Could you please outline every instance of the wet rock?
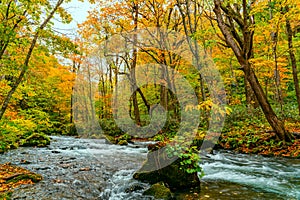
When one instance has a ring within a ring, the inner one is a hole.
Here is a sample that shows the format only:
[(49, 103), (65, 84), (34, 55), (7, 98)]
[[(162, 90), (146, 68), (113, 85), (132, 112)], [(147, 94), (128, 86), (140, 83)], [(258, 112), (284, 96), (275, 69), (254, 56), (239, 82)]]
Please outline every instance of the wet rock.
[(76, 186), (78, 186), (82, 185), (82, 182), (78, 180), (74, 180), (72, 184)]
[(37, 170), (47, 170), (52, 169), (50, 167), (46, 166), (44, 167), (40, 167), (34, 168)]
[(139, 184), (135, 183), (133, 184), (132, 184), (127, 188), (125, 190), (126, 193), (132, 192), (140, 190), (145, 189), (144, 187)]
[(126, 145), (130, 144), (128, 143), (133, 144), (132, 137), (132, 136), (126, 133), (122, 135), (115, 138), (113, 139), (115, 140), (114, 143), (120, 145)]
[(160, 182), (153, 185), (147, 190), (143, 193), (143, 195), (147, 195), (152, 196), (156, 199), (169, 200), (171, 200), (173, 195), (172, 194), (169, 188), (167, 188), (163, 182)]
[(181, 159), (179, 159), (179, 158), (169, 165), (160, 169), (152, 171), (151, 169), (156, 166), (159, 161), (163, 162), (165, 158), (159, 157), (162, 155), (156, 154), (148, 154), (148, 158), (141, 168), (141, 169), (136, 172), (133, 177), (138, 180), (152, 184), (163, 181), (162, 182), (166, 183), (172, 190), (182, 190), (200, 186), (200, 181), (197, 173), (196, 172), (192, 173), (188, 173), (180, 168), (181, 168), (181, 163), (180, 165)]
[(115, 138), (113, 136), (107, 135), (105, 137), (105, 144), (116, 144)]
[(92, 169), (88, 167), (84, 167), (86, 168), (80, 168), (79, 171), (90, 171)]
[(31, 162), (23, 159), (19, 162), (22, 164), (31, 164)]
[(67, 163), (69, 164), (61, 164), (60, 166), (65, 169), (72, 167), (74, 165), (71, 163)]
[(79, 150), (83, 150), (88, 148), (84, 146), (83, 146), (77, 146), (78, 151)]

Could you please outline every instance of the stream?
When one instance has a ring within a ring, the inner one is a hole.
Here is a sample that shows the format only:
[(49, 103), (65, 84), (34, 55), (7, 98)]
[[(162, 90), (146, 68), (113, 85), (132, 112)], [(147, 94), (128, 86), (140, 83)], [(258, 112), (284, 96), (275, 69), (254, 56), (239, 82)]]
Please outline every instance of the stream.
[[(10, 162), (28, 169), (42, 175), (44, 179), (36, 185), (24, 185), (15, 190), (11, 199), (34, 199), (38, 200), (45, 199), (86, 199), (121, 200), (149, 200), (154, 198), (150, 196), (146, 196), (141, 194), (151, 186), (137, 181), (132, 178), (133, 173), (141, 166), (147, 155), (147, 143), (137, 143), (126, 146), (121, 146), (108, 144), (104, 139), (78, 139), (71, 137), (63, 137), (51, 136), (52, 140), (51, 145), (45, 148), (19, 148), (0, 155), (0, 163)], [(201, 187), (200, 196), (188, 199), (212, 199), (229, 200), (233, 199), (286, 200), (295, 200), (300, 199), (300, 160), (280, 158), (268, 158), (260, 156), (252, 156), (223, 151), (218, 151), (203, 156), (200, 164), (204, 170), (205, 175), (201, 180)], [(191, 191), (179, 192), (174, 194), (174, 199), (187, 199), (186, 197)]]

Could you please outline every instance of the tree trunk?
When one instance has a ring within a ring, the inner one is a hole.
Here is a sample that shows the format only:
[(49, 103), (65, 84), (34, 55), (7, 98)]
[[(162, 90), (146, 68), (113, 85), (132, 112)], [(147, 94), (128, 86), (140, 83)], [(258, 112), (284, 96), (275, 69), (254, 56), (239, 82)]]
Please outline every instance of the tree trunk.
[(87, 66), (88, 78), (88, 82), (89, 86), (88, 91), (88, 104), (86, 105), (90, 105), (90, 108), (87, 109), (91, 111), (89, 112), (88, 112), (90, 116), (90, 127), (91, 129), (89, 133), (86, 134), (94, 134), (96, 129), (95, 129), (97, 121), (96, 120), (95, 116), (96, 112), (95, 113), (94, 95), (94, 91), (93, 87), (92, 76), (90, 68), (90, 65)]
[(258, 108), (259, 106), (259, 104), (256, 97), (255, 96), (254, 92), (251, 87), (247, 78), (245, 74), (244, 76), (244, 82), (245, 86), (244, 84), (245, 89), (246, 101), (249, 108), (250, 109), (254, 108)]
[[(278, 40), (278, 33), (279, 25), (279, 21), (276, 25), (276, 30), (275, 32), (271, 32), (271, 36), (273, 45), (272, 50), (273, 52), (274, 64), (275, 62), (274, 78), (276, 90), (276, 99), (280, 105), (281, 112), (283, 113), (283, 101), (280, 76), (280, 72), (278, 68), (278, 56), (277, 52)], [(273, 18), (273, 14), (271, 6), (269, 9), (270, 20), (274, 19)], [(269, 0), (269, 3), (272, 3), (272, 0)]]
[[(249, 29), (255, 24), (254, 20), (254, 16), (250, 16), (247, 1), (243, 0), (243, 18), (240, 13), (235, 13), (233, 9), (229, 6), (223, 6), (221, 0), (214, 0), (214, 12), (220, 29), (228, 45), (230, 46), (234, 53), (243, 70), (248, 81), (261, 107), (266, 118), (280, 140), (285, 141), (292, 141), (292, 135), (286, 131), (284, 126), (284, 122), (279, 119), (276, 115), (268, 101), (268, 100), (248, 60), (252, 57), (253, 40), (254, 30)], [(243, 36), (243, 39), (241, 39), (235, 27), (231, 27), (225, 22), (224, 17), (232, 21), (234, 20), (239, 26)]]
[(118, 91), (119, 93), (118, 88), (118, 72), (119, 74), (118, 69), (118, 58), (117, 56), (116, 64), (116, 68), (114, 70), (114, 81), (115, 91), (114, 91), (115, 93), (113, 101), (114, 101), (115, 109), (116, 109), (115, 112), (115, 119), (119, 118), (118, 117), (117, 112), (118, 114)]
[(280, 120), (275, 113), (272, 108), (268, 101), (266, 96), (254, 72), (249, 63), (248, 63), (243, 66), (245, 74), (251, 86), (260, 105), (267, 120), (276, 133), (278, 138), (283, 141), (291, 141), (292, 139), (292, 135), (288, 132), (285, 129), (283, 121)]
[[(168, 109), (168, 93), (167, 86), (162, 84), (160, 87), (160, 103), (167, 111)], [(165, 81), (165, 84), (168, 80), (167, 79), (166, 73), (166, 69), (162, 67), (161, 70), (161, 75), (160, 79)]]
[(140, 115), (138, 104), (137, 97), (137, 92), (135, 92), (137, 91), (133, 92), (133, 98), (132, 96), (133, 100), (134, 114), (134, 118), (137, 125), (140, 125), (141, 124)]
[[(182, 22), (187, 42), (195, 60), (195, 64), (198, 69), (202, 68), (200, 63), (199, 46), (196, 40), (195, 39), (191, 39), (191, 36), (195, 34), (196, 33), (199, 26), (199, 20), (201, 17), (196, 13), (201, 12), (199, 7), (198, 6), (197, 2), (187, 0), (183, 1), (177, 0), (177, 6), (179, 10), (180, 14), (182, 18)], [(201, 74), (199, 74), (199, 84), (201, 96), (201, 101), (206, 101), (205, 85), (204, 82), (203, 78)], [(204, 48), (206, 48), (205, 45)]]
[[(133, 40), (133, 59), (131, 69), (132, 73), (130, 74), (132, 75), (131, 79), (133, 87), (133, 95), (132, 97), (134, 110), (134, 116), (136, 124), (139, 125), (141, 124), (140, 114), (138, 104), (137, 97), (137, 93), (136, 89), (137, 89), (136, 83), (136, 79), (135, 70), (137, 63), (137, 35), (136, 33), (132, 36), (134, 37)], [(134, 30), (137, 31), (138, 25), (138, 2), (134, 3), (134, 7), (135, 11), (134, 15), (134, 23), (135, 27)]]
[[(294, 83), (295, 87), (296, 95), (298, 106), (299, 116), (300, 114), (300, 90), (299, 85), (298, 72), (297, 67), (296, 60), (293, 48), (293, 34), (290, 22), (287, 18), (286, 23), (286, 25), (288, 40), (289, 53), (292, 66), (292, 70)], [(286, 9), (288, 10), (288, 6)]]

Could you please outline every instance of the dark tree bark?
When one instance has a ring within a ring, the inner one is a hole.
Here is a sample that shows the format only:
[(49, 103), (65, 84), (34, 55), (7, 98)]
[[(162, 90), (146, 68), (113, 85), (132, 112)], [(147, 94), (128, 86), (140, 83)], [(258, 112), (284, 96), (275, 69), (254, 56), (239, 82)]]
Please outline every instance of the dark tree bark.
[(251, 86), (245, 74), (244, 76), (244, 82), (245, 86), (244, 84), (245, 90), (246, 100), (248, 107), (248, 108), (252, 109), (253, 108), (258, 108), (259, 106), (259, 104), (252, 88), (251, 87)]
[[(250, 6), (246, 0), (243, 0), (242, 7), (243, 5), (243, 13), (235, 12), (229, 4), (225, 5), (219, 0), (214, 0), (214, 12), (220, 29), (227, 43), (233, 51), (244, 72), (247, 79), (263, 111), (266, 118), (271, 126), (274, 130), (278, 138), (283, 141), (292, 141), (292, 135), (288, 132), (286, 130), (284, 126), (284, 122), (280, 120), (277, 116), (269, 103), (267, 98), (263, 90), (249, 61), (252, 55), (253, 41), (254, 30), (250, 28), (255, 24), (254, 17), (249, 15), (249, 6)], [(229, 24), (224, 21), (233, 20), (238, 26), (243, 38), (238, 34), (238, 30), (234, 27), (232, 29), (233, 23)], [(224, 16), (226, 20), (224, 20)]]
[[(72, 86), (72, 90), (70, 102), (71, 103), (70, 108), (70, 123), (73, 123), (74, 119), (73, 121), (73, 105), (74, 95), (73, 97), (74, 90), (74, 86)], [(73, 61), (72, 72), (74, 74), (76, 74), (77, 68), (78, 70), (80, 65), (79, 63), (77, 67), (76, 68), (76, 63), (77, 62)]]
[[(274, 74), (274, 78), (276, 89), (276, 99), (279, 103), (280, 105), (281, 111), (283, 114), (283, 103), (284, 105), (282, 92), (281, 85), (280, 72), (278, 68), (278, 55), (277, 51), (278, 47), (278, 42), (279, 26), (279, 22), (277, 22), (275, 32), (271, 32), (271, 36), (273, 45), (272, 48), (274, 60), (275, 66)], [(272, 7), (269, 8), (270, 16), (270, 20), (274, 19), (273, 18), (273, 14)], [(272, 0), (269, 0), (269, 3), (272, 3)]]
[[(133, 43), (133, 58), (131, 71), (132, 69), (131, 77), (133, 88), (134, 89), (136, 89), (136, 80), (135, 70), (137, 63), (137, 36), (138, 35), (134, 34)], [(134, 116), (136, 124), (139, 125), (141, 124), (140, 114), (138, 104), (137, 95), (137, 91), (135, 90), (133, 93), (132, 97), (134, 110)], [(133, 2), (134, 14), (134, 23), (135, 27), (134, 30), (137, 31), (138, 25), (138, 4), (137, 2)]]
[[(297, 101), (298, 105), (299, 114), (300, 116), (300, 91), (298, 75), (297, 65), (295, 56), (293, 48), (293, 33), (289, 19), (286, 19), (286, 27), (288, 39), (289, 54), (292, 66), (292, 70), (294, 83), (296, 94)], [(286, 7), (286, 11), (290, 10), (289, 9), (287, 5)]]

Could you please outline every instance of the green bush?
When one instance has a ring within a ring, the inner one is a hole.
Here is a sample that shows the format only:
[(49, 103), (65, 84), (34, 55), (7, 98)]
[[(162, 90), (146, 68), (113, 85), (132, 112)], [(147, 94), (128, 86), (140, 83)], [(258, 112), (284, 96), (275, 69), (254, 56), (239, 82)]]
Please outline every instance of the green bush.
[(117, 125), (115, 121), (112, 119), (103, 119), (100, 121), (100, 125), (102, 129), (104, 132), (104, 134), (115, 137), (125, 134)]
[[(11, 149), (17, 148), (19, 145), (24, 146), (44, 146), (49, 144), (50, 143), (50, 139), (43, 133), (43, 131), (47, 132), (46, 128), (41, 128), (39, 127), (46, 125), (42, 123), (44, 122), (38, 123), (39, 122), (35, 119), (24, 119), (24, 118), (25, 117), (12, 120), (3, 119), (0, 123), (0, 152), (3, 152), (8, 150)], [(37, 133), (40, 136), (38, 137), (37, 138)]]

